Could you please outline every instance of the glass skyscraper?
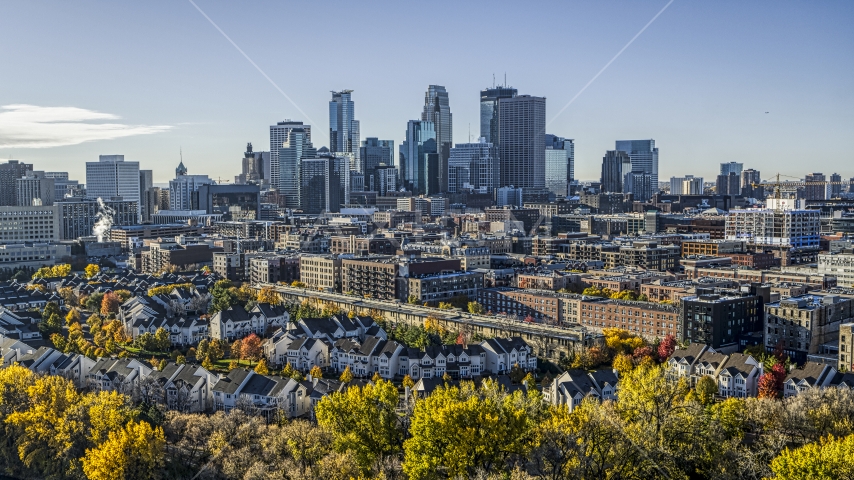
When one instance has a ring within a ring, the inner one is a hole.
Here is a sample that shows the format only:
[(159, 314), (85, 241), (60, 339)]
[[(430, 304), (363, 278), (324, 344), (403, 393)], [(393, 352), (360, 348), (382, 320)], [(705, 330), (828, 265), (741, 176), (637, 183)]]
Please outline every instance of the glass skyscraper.
[(631, 160), (626, 152), (613, 150), (607, 152), (603, 158), (601, 178), (601, 191), (604, 193), (624, 193), (624, 182), (625, 176), (631, 172)]
[(379, 184), (375, 176), (376, 168), (382, 165), (387, 166), (394, 166), (394, 140), (380, 140), (374, 137), (369, 137), (361, 143), (359, 160), (361, 164), (360, 168), (356, 168), (356, 170), (363, 172), (365, 187), (371, 191), (378, 191)]
[(517, 94), (517, 90), (511, 87), (499, 86), (498, 87), (488, 88), (481, 91), (480, 106), (480, 137), (483, 137), (487, 143), (497, 144), (499, 140), (498, 130), (499, 106), (499, 99), (506, 98), (514, 98)]
[(630, 192), (635, 194), (635, 200), (645, 201), (654, 193), (658, 191), (658, 150), (653, 139), (645, 140), (620, 140), (616, 141), (616, 150), (624, 152), (628, 154), (631, 160), (631, 169), (633, 173), (644, 173), (650, 176), (649, 180), (644, 179), (643, 185), (649, 185), (651, 191), (647, 197), (647, 193), (633, 190)]
[(287, 141), (278, 150), (280, 172), (278, 185), (279, 193), (285, 197), (287, 208), (300, 208), (302, 187), (301, 176), (302, 160), (308, 158), (314, 158), (317, 153), (310, 140), (309, 132), (301, 128), (293, 128), (289, 133)]
[(727, 176), (732, 173), (740, 177), (743, 170), (743, 163), (733, 162), (726, 163), (720, 163), (720, 175)]
[(429, 121), (433, 123), (436, 131), (436, 141), (438, 157), (438, 189), (442, 192), (448, 192), (448, 161), (453, 143), (452, 134), (452, 115), (450, 111), (448, 94), (444, 86), (434, 85), (429, 85), (425, 97), (425, 104), (421, 117), (422, 121)]
[(480, 138), (478, 143), (470, 143), (456, 144), (450, 153), (449, 166), (449, 192), (456, 193), (469, 189), (478, 193), (492, 193), (497, 186), (499, 170), (497, 148), (492, 144), (486, 142), (484, 138)]
[(555, 136), (556, 135), (545, 134), (545, 183), (546, 189), (559, 196), (566, 196), (569, 192), (569, 185), (574, 178), (574, 140)]
[[(348, 153), (353, 154), (354, 158), (358, 160), (360, 141), (359, 122), (354, 119), (354, 103), (351, 98), (352, 90), (343, 90), (339, 92), (332, 92), (332, 99), (329, 103), (329, 113), (330, 151), (333, 153)], [(357, 160), (356, 164), (358, 167), (359, 163)]]
[(280, 183), (279, 151), (288, 140), (289, 132), (294, 129), (298, 128), (303, 130), (308, 141), (311, 142), (311, 126), (305, 125), (300, 121), (285, 120), (274, 125), (270, 126), (270, 171), (269, 178), (270, 184), (274, 187), (278, 187)]
[(528, 190), (541, 190), (545, 188), (545, 122), (546, 98), (527, 95), (518, 95), (512, 98), (498, 98), (498, 142), (500, 173), (500, 186), (512, 185)]
[(400, 145), (399, 156), (399, 162), (401, 182), (406, 189), (417, 194), (429, 194), (438, 193), (438, 158), (435, 127), (433, 123), (428, 121), (409, 120), (404, 142)]

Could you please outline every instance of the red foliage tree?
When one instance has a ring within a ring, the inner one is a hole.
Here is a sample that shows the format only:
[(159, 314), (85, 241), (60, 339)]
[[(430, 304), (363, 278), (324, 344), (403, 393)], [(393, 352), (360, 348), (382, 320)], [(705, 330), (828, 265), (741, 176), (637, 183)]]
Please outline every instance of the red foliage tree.
[(117, 313), (121, 303), (118, 296), (112, 292), (108, 292), (103, 296), (101, 304), (101, 315), (107, 315)]
[(774, 375), (777, 387), (778, 390), (782, 389), (783, 384), (784, 384), (787, 373), (785, 367), (782, 363), (778, 362), (772, 368), (771, 373)]
[(773, 372), (765, 372), (760, 378), (758, 384), (758, 398), (767, 398), (774, 399), (778, 397), (778, 392), (779, 390), (776, 377)]
[(257, 335), (253, 333), (242, 340), (241, 351), (241, 358), (248, 359), (254, 361), (259, 359), (262, 351), (261, 344), (261, 339)]
[(676, 343), (675, 337), (671, 334), (669, 334), (659, 343), (658, 350), (658, 357), (662, 362), (668, 359), (673, 353), (675, 351)]
[(530, 315), (529, 315), (524, 318), (524, 322), (529, 323), (534, 323), (534, 318)]
[(646, 357), (654, 358), (654, 351), (652, 347), (648, 346), (639, 347), (634, 350), (633, 355), (634, 360), (640, 360)]

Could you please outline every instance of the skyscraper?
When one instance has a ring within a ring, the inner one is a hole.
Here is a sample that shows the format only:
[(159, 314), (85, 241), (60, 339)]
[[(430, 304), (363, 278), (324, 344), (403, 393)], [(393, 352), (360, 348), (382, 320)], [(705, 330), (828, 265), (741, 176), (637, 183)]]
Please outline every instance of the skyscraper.
[(424, 121), (433, 122), (435, 128), (438, 159), (438, 188), (440, 192), (448, 192), (448, 161), (453, 144), (452, 133), (452, 115), (450, 111), (448, 94), (444, 86), (429, 85), (425, 97), (425, 103), (421, 118)]
[(288, 140), (290, 131), (296, 128), (301, 129), (310, 143), (311, 141), (311, 126), (305, 125), (300, 121), (285, 120), (270, 127), (270, 173), (269, 177), (270, 183), (273, 187), (279, 188), (280, 182), (280, 178), (279, 151)]
[(753, 198), (764, 198), (764, 188), (760, 185), (761, 181), (760, 172), (753, 169), (742, 170), (741, 177), (741, 192), (743, 196)]
[(556, 135), (545, 134), (545, 183), (546, 189), (559, 196), (565, 196), (569, 194), (569, 185), (574, 178), (574, 140), (555, 136)]
[(499, 167), (497, 149), (493, 144), (487, 142), (482, 136), (477, 143), (469, 143), (457, 144), (451, 150), (448, 164), (449, 176), (448, 192), (457, 193), (468, 189), (480, 193), (493, 193), (498, 183)]
[(835, 198), (839, 196), (842, 192), (842, 180), (841, 175), (836, 173), (832, 173), (830, 177), (830, 198)]
[(545, 121), (546, 99), (542, 97), (535, 97), (528, 95), (518, 95), (512, 98), (498, 98), (498, 143), (500, 170), (500, 186), (512, 185), (527, 190), (541, 190), (545, 188)]
[(498, 87), (488, 88), (481, 91), (480, 104), (480, 137), (483, 137), (487, 143), (492, 143), (497, 145), (499, 140), (498, 128), (499, 112), (499, 100), (505, 98), (514, 98), (517, 94), (517, 90), (511, 87), (499, 86)]
[(270, 152), (254, 152), (251, 143), (248, 143), (241, 164), (241, 174), (235, 177), (235, 184), (248, 184), (269, 185), (270, 177), (270, 167), (271, 157)]
[(828, 198), (828, 184), (825, 175), (822, 173), (813, 173), (805, 176), (805, 200), (824, 200)]
[(278, 188), (279, 192), (286, 200), (287, 208), (300, 208), (302, 184), (301, 167), (301, 160), (308, 158), (315, 158), (317, 153), (310, 140), (310, 128), (292, 128), (289, 132), (288, 138), (278, 150), (279, 166), (280, 174)]
[(307, 214), (317, 214), (327, 212), (339, 212), (341, 205), (349, 203), (349, 189), (350, 167), (348, 157), (335, 157), (331, 154), (324, 154), (314, 158), (306, 158), (301, 161), (301, 197), (300, 208)]
[(360, 141), (359, 122), (354, 119), (354, 103), (351, 98), (352, 90), (343, 90), (339, 92), (332, 92), (332, 99), (329, 103), (329, 115), (330, 151), (333, 153), (346, 153), (353, 154), (354, 159), (357, 160), (356, 165), (360, 166), (358, 161)]
[(389, 166), (394, 166), (394, 140), (380, 140), (375, 137), (369, 137), (361, 143), (359, 159), (361, 167), (356, 170), (364, 173), (364, 181), (366, 189), (370, 191), (378, 191), (378, 183), (375, 177), (375, 171), (380, 165)]
[(719, 195), (741, 195), (741, 183), (740, 176), (731, 171), (726, 175), (718, 175), (716, 182), (716, 193)]
[(740, 176), (743, 169), (743, 163), (733, 162), (726, 163), (720, 163), (720, 174), (725, 176), (730, 174), (728, 173), (734, 173), (739, 176)]
[(626, 152), (617, 150), (607, 151), (603, 158), (601, 180), (602, 185), (600, 190), (604, 193), (623, 193), (624, 189), (623, 185), (625, 176), (631, 172), (631, 160), (629, 156)]
[(86, 179), (87, 197), (94, 199), (101, 198), (106, 201), (119, 196), (124, 200), (137, 202), (138, 214), (140, 210), (139, 203), (140, 197), (139, 162), (126, 162), (123, 155), (99, 155), (99, 162), (86, 162)]
[(0, 164), (0, 206), (13, 206), (17, 205), (16, 190), (16, 180), (26, 175), (27, 171), (32, 171), (34, 165), (19, 162), (18, 160), (10, 160), (6, 163)]
[(199, 194), (199, 190), (202, 185), (209, 185), (215, 183), (206, 175), (189, 175), (182, 161), (176, 169), (176, 175), (175, 179), (169, 182), (170, 197), (169, 198), (169, 206), (170, 210), (196, 210), (200, 209)]
[(152, 209), (153, 204), (150, 200), (148, 194), (150, 189), (153, 188), (153, 170), (139, 170), (140, 193), (140, 197), (139, 201), (141, 214), (140, 223), (146, 223), (151, 220), (150, 216), (155, 213)]
[(429, 194), (438, 193), (438, 158), (435, 127), (433, 123), (429, 121), (410, 120), (407, 125), (407, 129), (404, 142), (400, 145), (399, 156), (399, 163), (401, 180), (404, 188), (417, 194)]
[(18, 206), (51, 206), (54, 204), (55, 192), (54, 179), (46, 177), (45, 172), (41, 171), (28, 171), (25, 176), (16, 180), (16, 198)]
[[(651, 175), (651, 185), (652, 191), (650, 195), (658, 190), (658, 150), (653, 139), (645, 140), (620, 140), (616, 141), (616, 150), (626, 152), (629, 156), (631, 160), (631, 171), (634, 173), (645, 173)], [(635, 200), (639, 200), (644, 201), (648, 199), (633, 190)]]

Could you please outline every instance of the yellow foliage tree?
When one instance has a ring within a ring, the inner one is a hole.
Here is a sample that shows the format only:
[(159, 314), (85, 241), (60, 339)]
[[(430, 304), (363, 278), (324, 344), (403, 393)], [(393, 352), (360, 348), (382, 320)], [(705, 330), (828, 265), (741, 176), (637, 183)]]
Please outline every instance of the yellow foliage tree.
[(415, 386), (415, 382), (414, 381), (410, 375), (405, 375), (402, 381), (402, 385), (411, 389)]
[(340, 376), (339, 380), (344, 383), (350, 383), (353, 379), (353, 375), (351, 370), (349, 366), (347, 366)]
[(641, 337), (623, 329), (615, 328), (604, 328), (603, 333), (605, 338), (606, 346), (615, 353), (624, 353), (629, 354), (633, 353), (635, 349), (646, 345), (645, 340)]
[(99, 274), (100, 272), (100, 266), (96, 264), (88, 264), (84, 269), (84, 273), (87, 279), (88, 278), (92, 278)]
[(257, 303), (267, 303), (273, 305), (278, 305), (281, 303), (281, 299), (277, 292), (273, 288), (269, 287), (263, 287), (259, 292), (257, 296)]
[(323, 378), (323, 374), (322, 370), (319, 366), (315, 365), (311, 368), (310, 373), (310, 374), (313, 378), (317, 378), (319, 379)]
[(261, 359), (254, 369), (255, 373), (262, 375), (268, 375), (269, 373), (269, 369), (267, 365), (266, 359), (262, 357)]
[(854, 448), (854, 435), (850, 435), (844, 438), (835, 438), (830, 435), (817, 442), (809, 443), (797, 449), (786, 449), (771, 462), (771, 468), (777, 479), (786, 480), (826, 480), (850, 478), (854, 478), (854, 463), (851, 462), (850, 455)]
[(92, 449), (87, 449), (82, 461), (83, 473), (91, 480), (138, 479), (153, 478), (155, 471), (162, 465), (165, 445), (165, 437), (161, 427), (152, 428), (148, 422), (130, 422), (124, 429), (110, 433), (106, 441)]
[(135, 417), (127, 396), (114, 391), (101, 391), (87, 395), (83, 398), (84, 408), (88, 411), (89, 423), (89, 436), (93, 444), (97, 445), (106, 440), (110, 433), (121, 430), (126, 423)]

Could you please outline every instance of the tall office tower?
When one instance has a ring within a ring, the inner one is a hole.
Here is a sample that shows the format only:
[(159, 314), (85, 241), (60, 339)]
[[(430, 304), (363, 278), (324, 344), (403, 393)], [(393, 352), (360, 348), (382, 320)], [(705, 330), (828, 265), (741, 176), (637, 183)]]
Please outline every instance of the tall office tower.
[(374, 175), (374, 180), (377, 192), (379, 196), (387, 196), (389, 192), (397, 191), (398, 169), (391, 165), (381, 165), (376, 168)]
[(728, 175), (718, 175), (716, 182), (716, 193), (719, 195), (741, 195), (741, 183), (740, 176), (731, 171)]
[(438, 193), (438, 158), (435, 127), (433, 123), (429, 121), (410, 120), (407, 125), (406, 138), (399, 147), (399, 166), (402, 186), (415, 194), (429, 194)]
[(360, 167), (356, 169), (364, 174), (364, 180), (365, 188), (370, 191), (377, 191), (378, 185), (375, 176), (375, 171), (379, 165), (390, 166), (394, 166), (394, 140), (380, 140), (375, 137), (369, 137), (361, 143), (359, 159)]
[[(631, 171), (646, 173), (652, 175), (652, 193), (658, 192), (658, 156), (659, 152), (653, 139), (645, 140), (621, 140), (616, 141), (616, 150), (625, 152), (630, 156), (632, 166)], [(647, 200), (640, 198), (636, 193), (635, 200)]]
[(21, 163), (17, 160), (10, 160), (6, 163), (0, 164), (0, 206), (17, 206), (16, 189), (16, 180), (25, 176), (27, 172), (33, 170), (33, 165), (29, 164)]
[(358, 161), (360, 141), (359, 122), (354, 119), (354, 103), (351, 98), (352, 90), (343, 90), (339, 92), (332, 92), (332, 99), (329, 103), (329, 115), (330, 151), (333, 153), (348, 153), (353, 154), (358, 166)]
[(624, 193), (632, 193), (635, 200), (640, 201), (646, 201), (650, 199), (654, 193), (658, 191), (656, 182), (655, 184), (651, 173), (633, 171), (624, 176), (624, 183), (623, 185)]
[(287, 207), (293, 209), (300, 208), (302, 184), (301, 179), (301, 160), (308, 158), (316, 158), (317, 152), (310, 141), (310, 129), (294, 128), (289, 131), (289, 136), (278, 151), (279, 177), (278, 189), (280, 194), (285, 198)]
[(349, 158), (344, 157), (323, 156), (319, 158), (309, 158), (301, 160), (301, 202), (300, 206), (304, 213), (314, 214), (339, 212), (342, 204), (349, 204), (348, 188), (350, 172)]
[(16, 180), (16, 199), (18, 206), (52, 206), (54, 202), (55, 194), (54, 178), (46, 178), (44, 171), (29, 171), (25, 176)]
[(170, 193), (169, 202), (169, 210), (196, 210), (200, 209), (199, 194), (199, 190), (202, 185), (215, 184), (207, 175), (188, 175), (182, 161), (176, 171), (176, 179), (169, 181), (169, 189)]
[(759, 199), (764, 197), (764, 189), (761, 185), (761, 179), (760, 172), (753, 169), (746, 169), (741, 172), (741, 194), (746, 197)]
[(147, 202), (149, 190), (153, 187), (153, 170), (139, 170), (140, 193), (140, 197), (139, 201), (141, 213), (140, 223), (146, 223), (151, 221), (151, 215), (154, 213), (151, 208), (151, 204)]
[(498, 153), (495, 145), (487, 142), (482, 136), (477, 143), (458, 143), (451, 149), (448, 164), (449, 179), (448, 192), (455, 193), (465, 191), (492, 194), (498, 185), (499, 175)]
[(269, 180), (272, 187), (279, 188), (280, 182), (280, 178), (279, 151), (288, 140), (290, 131), (296, 128), (301, 129), (310, 143), (311, 141), (311, 126), (305, 125), (300, 121), (285, 120), (277, 123), (276, 125), (270, 126), (270, 169)]
[(837, 198), (842, 192), (842, 180), (841, 175), (836, 173), (832, 173), (830, 177), (830, 198)]
[(86, 191), (87, 198), (108, 200), (119, 197), (127, 201), (136, 201), (138, 210), (140, 196), (139, 185), (139, 162), (126, 162), (123, 155), (99, 155), (99, 162), (86, 162)]
[(499, 146), (500, 179), (499, 184), (503, 186), (513, 185), (518, 188), (536, 190), (545, 188), (545, 139), (544, 135), (545, 125), (546, 99), (542, 97), (535, 97), (528, 95), (518, 95), (512, 98), (502, 98), (498, 100)]
[(569, 194), (569, 185), (574, 178), (574, 140), (555, 136), (556, 135), (545, 134), (545, 178), (546, 188), (557, 195), (561, 196), (565, 196)]
[(720, 163), (720, 175), (726, 176), (731, 173), (735, 173), (736, 175), (740, 176), (743, 170), (743, 163), (733, 162), (726, 163)]
[(480, 104), (480, 137), (485, 138), (486, 142), (497, 145), (499, 141), (499, 136), (498, 132), (499, 124), (499, 99), (514, 98), (517, 94), (517, 90), (511, 87), (499, 86), (498, 87), (488, 88), (481, 91)]
[(821, 173), (814, 173), (805, 175), (805, 200), (826, 200), (828, 197), (828, 184), (825, 175)]
[(603, 157), (601, 179), (602, 184), (601, 189), (602, 193), (623, 193), (624, 190), (623, 185), (625, 176), (631, 172), (631, 160), (628, 154), (623, 151), (614, 150), (607, 151), (605, 156)]
[(437, 152), (439, 154), (438, 175), (439, 192), (448, 192), (448, 161), (453, 144), (452, 137), (452, 115), (450, 111), (448, 94), (444, 86), (429, 85), (425, 95), (425, 104), (421, 117), (422, 121), (431, 121), (435, 125)]

